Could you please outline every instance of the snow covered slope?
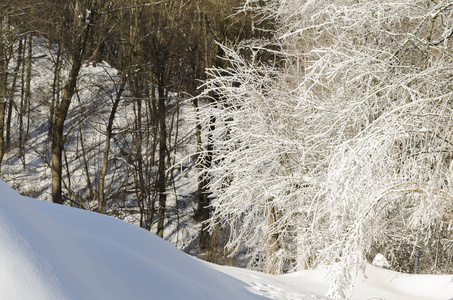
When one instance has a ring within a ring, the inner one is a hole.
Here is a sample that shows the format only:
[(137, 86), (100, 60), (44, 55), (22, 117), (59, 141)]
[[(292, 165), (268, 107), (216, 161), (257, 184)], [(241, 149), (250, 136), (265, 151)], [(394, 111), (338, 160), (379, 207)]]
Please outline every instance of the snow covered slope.
[(77, 209), (57, 205), (20, 196), (0, 180), (0, 299), (195, 299), (261, 299), (244, 288), (245, 284), (212, 268), (200, 261), (183, 253), (171, 245), (143, 229), (116, 219)]
[[(0, 299), (85, 299), (98, 299), (213, 300), (282, 299), (293, 300), (327, 299), (325, 295), (329, 285), (325, 278), (323, 270), (305, 271), (282, 276), (275, 276), (237, 268), (212, 265), (187, 255), (168, 243), (143, 229), (120, 220), (90, 212), (58, 205), (21, 196), (0, 179)], [(353, 299), (372, 299), (401, 300), (430, 299), (445, 300), (453, 298), (453, 276), (422, 276), (408, 275), (369, 266), (365, 277), (359, 278), (356, 282)]]

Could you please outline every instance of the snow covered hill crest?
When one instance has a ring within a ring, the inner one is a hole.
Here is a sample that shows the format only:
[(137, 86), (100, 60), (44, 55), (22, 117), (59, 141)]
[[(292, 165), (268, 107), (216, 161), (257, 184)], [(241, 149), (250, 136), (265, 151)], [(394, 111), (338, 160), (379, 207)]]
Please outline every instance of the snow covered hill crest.
[(239, 299), (259, 299), (262, 298), (246, 290), (243, 283), (210, 267), (202, 262), (183, 253), (171, 245), (143, 229), (112, 218), (81, 210), (62, 206), (21, 196), (0, 180), (0, 299)]
[[(35, 299), (98, 299), (213, 300), (283, 299), (290, 300), (324, 300), (329, 287), (324, 269), (297, 272), (292, 274), (276, 276), (238, 268), (212, 265), (191, 257), (148, 231), (120, 220), (100, 214), (29, 198), (20, 195), (0, 179), (0, 299), (22, 300)], [(386, 300), (445, 300), (453, 298), (453, 275), (444, 276), (403, 274), (369, 265), (364, 276), (358, 276), (351, 299)]]

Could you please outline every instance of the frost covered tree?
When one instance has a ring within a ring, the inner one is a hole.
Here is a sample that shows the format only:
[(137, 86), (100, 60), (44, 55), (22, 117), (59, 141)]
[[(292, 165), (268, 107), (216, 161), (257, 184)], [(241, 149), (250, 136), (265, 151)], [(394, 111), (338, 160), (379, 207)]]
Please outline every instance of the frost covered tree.
[(200, 108), (200, 117), (216, 116), (215, 143), (212, 167), (208, 171), (211, 178), (210, 188), (213, 193), (211, 225), (219, 223), (230, 231), (228, 247), (236, 251), (248, 249), (250, 264), (261, 263), (270, 272), (277, 273), (294, 269), (329, 265), (332, 282), (330, 294), (338, 299), (348, 298), (355, 276), (377, 252), (384, 253), (394, 269), (409, 272), (439, 273), (451, 269), (453, 253), (451, 222), (453, 209), (452, 168), (453, 50), (453, 1), (399, 1), (339, 0), (335, 1), (275, 0), (265, 2), (248, 0), (243, 8), (253, 10), (261, 21), (274, 22), (276, 28), (271, 39), (247, 41), (235, 49), (223, 48), (229, 67), (209, 69), (211, 79), (206, 82), (206, 92), (215, 95), (213, 103)]

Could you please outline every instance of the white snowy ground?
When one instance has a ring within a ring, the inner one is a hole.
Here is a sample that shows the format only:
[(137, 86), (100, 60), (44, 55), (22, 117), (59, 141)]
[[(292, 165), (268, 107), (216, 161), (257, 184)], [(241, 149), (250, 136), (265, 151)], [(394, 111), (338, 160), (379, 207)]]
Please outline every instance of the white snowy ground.
[[(329, 289), (322, 270), (300, 272), (283, 276), (274, 276), (237, 268), (217, 266), (203, 262), (186, 254), (147, 231), (120, 220), (90, 212), (20, 196), (0, 179), (0, 299), (110, 299), (167, 299), (204, 300), (279, 299), (328, 299), (322, 296)], [(369, 266), (367, 270), (367, 278), (361, 277), (357, 281), (353, 299), (393, 299), (397, 300), (412, 299), (453, 299), (453, 276), (434, 276), (406, 275)]]

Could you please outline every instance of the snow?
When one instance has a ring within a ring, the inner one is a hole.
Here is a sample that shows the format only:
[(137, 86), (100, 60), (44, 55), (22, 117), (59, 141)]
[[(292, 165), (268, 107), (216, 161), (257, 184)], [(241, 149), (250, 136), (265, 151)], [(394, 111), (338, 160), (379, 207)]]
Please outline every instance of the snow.
[(372, 262), (372, 265), (383, 268), (388, 269), (390, 268), (390, 264), (383, 254), (379, 253), (375, 256), (375, 257)]
[[(77, 85), (78, 96), (72, 100), (65, 128), (65, 156), (67, 160), (63, 173), (63, 195), (87, 209), (95, 211), (99, 203), (91, 197), (88, 181), (96, 187), (102, 167), (103, 153), (105, 146), (105, 132), (116, 92), (121, 82), (119, 71), (105, 62), (85, 62), (82, 67)], [(25, 166), (23, 168), (18, 146), (5, 153), (2, 163), (2, 178), (13, 188), (23, 194), (42, 200), (51, 200), (50, 140), (48, 135), (49, 107), (52, 97), (52, 85), (54, 77), (56, 50), (49, 46), (49, 41), (39, 38), (33, 38), (33, 53), (31, 87), (32, 103), (30, 122), (30, 131), (26, 141)], [(111, 160), (105, 180), (105, 188), (108, 199), (108, 207), (106, 213), (139, 226), (141, 217), (138, 209), (134, 191), (133, 170), (124, 155), (124, 147), (128, 148), (134, 143), (131, 139), (130, 129), (134, 126), (133, 101), (130, 101), (130, 92), (127, 84), (114, 123), (115, 136), (112, 140), (109, 156)], [(181, 249), (195, 253), (193, 246), (200, 231), (201, 224), (193, 219), (193, 213), (196, 208), (196, 202), (192, 196), (197, 188), (197, 169), (175, 170), (175, 191), (169, 185), (167, 199), (168, 222), (165, 226), (164, 239)], [(180, 106), (181, 115), (178, 121), (178, 142), (187, 146), (178, 147), (178, 155), (188, 156), (196, 151), (196, 146), (193, 140), (195, 123), (184, 120), (194, 114), (192, 102)], [(19, 117), (13, 108), (12, 142), (16, 146), (19, 133)], [(61, 85), (65, 82), (69, 72), (70, 62), (64, 58), (61, 77)], [(156, 171), (155, 166), (150, 165), (148, 175)], [(16, 63), (14, 55), (9, 67), (13, 68)], [(81, 128), (84, 133), (81, 137), (78, 125), (82, 119)], [(154, 183), (149, 181), (150, 189), (154, 189)], [(82, 151), (81, 138), (85, 145)], [(187, 159), (186, 163), (190, 166), (192, 162)], [(148, 146), (143, 145), (144, 154)], [(15, 97), (16, 104), (20, 99)], [(85, 170), (89, 173), (88, 179)], [(158, 232), (154, 226), (153, 231)], [(83, 150), (86, 155), (84, 160)]]
[[(209, 264), (188, 255), (148, 231), (120, 220), (95, 213), (20, 196), (0, 179), (0, 299), (198, 299), (235, 300), (258, 299), (324, 299), (329, 286), (324, 269), (302, 271), (288, 275), (276, 276), (238, 268)], [(412, 299), (448, 299), (453, 297), (453, 276), (417, 275), (407, 275), (369, 265), (364, 276), (360, 276), (356, 281), (352, 299), (393, 299), (397, 300)]]
[(260, 297), (246, 290), (243, 283), (221, 272), (214, 270), (204, 263), (186, 254), (147, 231), (119, 220), (94, 213), (19, 196), (1, 180), (0, 185), (1, 196), (0, 213), (0, 299), (151, 299), (228, 299), (260, 299)]

